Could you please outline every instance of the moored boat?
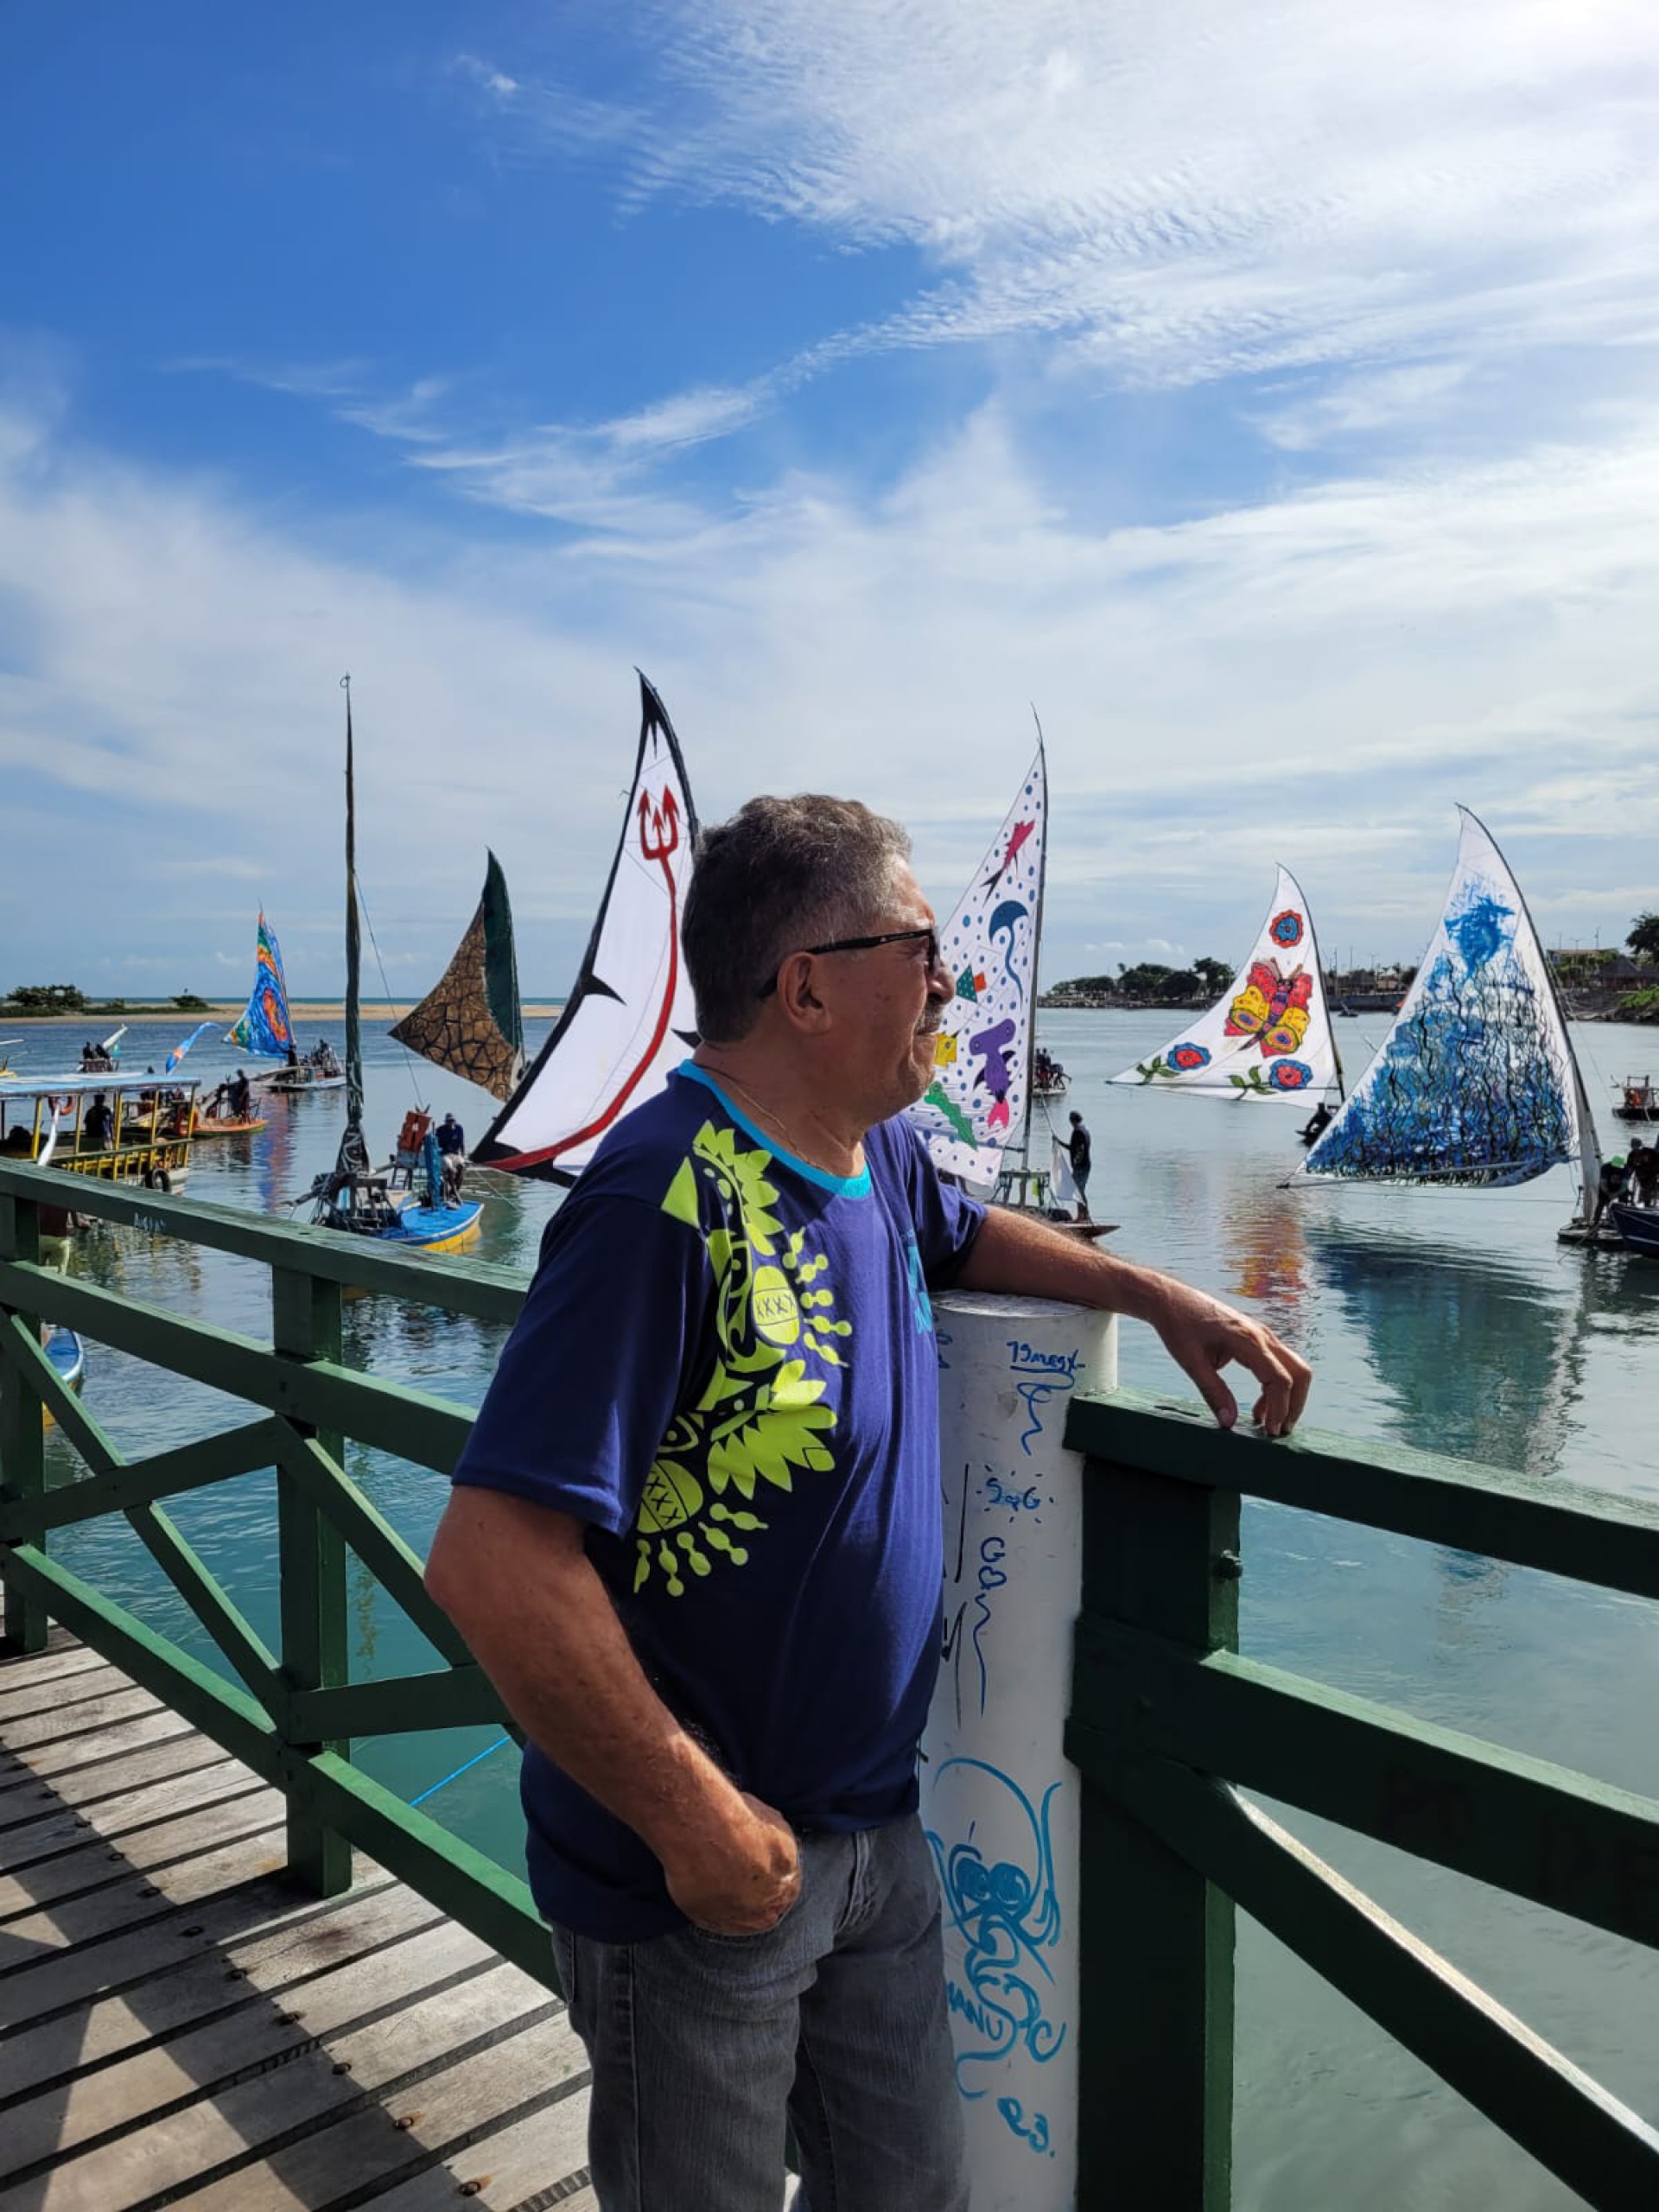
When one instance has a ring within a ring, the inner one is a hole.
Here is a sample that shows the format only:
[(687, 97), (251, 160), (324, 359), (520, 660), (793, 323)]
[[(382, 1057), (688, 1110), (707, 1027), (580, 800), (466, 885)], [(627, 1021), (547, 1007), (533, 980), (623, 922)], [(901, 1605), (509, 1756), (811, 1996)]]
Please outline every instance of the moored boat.
[[(48, 1325), (42, 1345), (47, 1357), (64, 1385), (79, 1396), (83, 1387), (86, 1366), (86, 1347), (79, 1334), (64, 1327)], [(55, 1427), (55, 1419), (49, 1407), (42, 1407), (43, 1427)]]
[[(17, 1131), (27, 1132), (32, 1158), (41, 1160), (49, 1150), (52, 1166), (65, 1172), (131, 1183), (165, 1192), (180, 1189), (188, 1173), (196, 1084), (192, 1080), (169, 1086), (180, 1096), (177, 1110), (157, 1120), (153, 1103), (158, 1079), (150, 1076), (98, 1074), (0, 1078), (0, 1147)], [(137, 1107), (138, 1100), (148, 1097), (148, 1110)]]
[(1616, 1118), (1627, 1122), (1659, 1122), (1659, 1090), (1649, 1076), (1628, 1076), (1615, 1086), (1615, 1102), (1612, 1111)]
[(1659, 1259), (1659, 1207), (1640, 1205), (1615, 1199), (1607, 1211), (1623, 1244), (1649, 1258)]

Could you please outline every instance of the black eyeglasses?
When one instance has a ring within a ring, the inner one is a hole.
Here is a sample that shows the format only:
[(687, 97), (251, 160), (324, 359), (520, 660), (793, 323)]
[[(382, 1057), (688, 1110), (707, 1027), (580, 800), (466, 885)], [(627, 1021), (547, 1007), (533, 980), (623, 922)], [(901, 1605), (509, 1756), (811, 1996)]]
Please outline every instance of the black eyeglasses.
[[(875, 935), (856, 937), (802, 949), (814, 957), (874, 949), (888, 944), (926, 941), (928, 970), (931, 971), (939, 963), (940, 946), (936, 926), (927, 926)], [(755, 995), (763, 1000), (777, 989), (776, 972)]]

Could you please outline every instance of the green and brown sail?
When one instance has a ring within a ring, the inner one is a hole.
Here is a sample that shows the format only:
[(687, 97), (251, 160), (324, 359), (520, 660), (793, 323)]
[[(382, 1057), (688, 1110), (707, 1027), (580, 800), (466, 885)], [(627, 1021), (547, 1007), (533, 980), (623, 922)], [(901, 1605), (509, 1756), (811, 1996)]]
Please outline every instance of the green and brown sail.
[(492, 851), (479, 906), (446, 971), (435, 988), (391, 1033), (392, 1037), (430, 1061), (479, 1085), (499, 1101), (510, 1096), (522, 1072), (524, 1060), (519, 995), (510, 906), (504, 873)]

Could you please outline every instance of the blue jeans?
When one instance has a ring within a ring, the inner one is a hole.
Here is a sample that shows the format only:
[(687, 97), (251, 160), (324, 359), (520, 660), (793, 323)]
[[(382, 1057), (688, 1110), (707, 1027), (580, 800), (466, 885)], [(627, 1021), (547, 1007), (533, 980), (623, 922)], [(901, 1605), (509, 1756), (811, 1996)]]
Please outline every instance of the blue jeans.
[(785, 2123), (793, 2130), (803, 2185), (795, 2212), (966, 2212), (963, 2131), (946, 2010), (938, 1879), (918, 1820), (913, 1817), (854, 1834), (810, 1834), (801, 1838), (802, 1891), (779, 1923), (762, 1936), (720, 1937), (691, 1927), (636, 1944), (601, 1943), (556, 1926), (552, 1942), (571, 2017), (594, 2067), (588, 2159), (601, 2212), (779, 2212), (785, 2183)]

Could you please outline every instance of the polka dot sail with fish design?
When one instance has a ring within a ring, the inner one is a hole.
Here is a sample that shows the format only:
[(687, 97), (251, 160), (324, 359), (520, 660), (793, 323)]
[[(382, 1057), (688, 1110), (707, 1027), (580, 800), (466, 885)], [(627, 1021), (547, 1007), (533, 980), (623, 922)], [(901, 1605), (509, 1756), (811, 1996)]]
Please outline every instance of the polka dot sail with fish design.
[(980, 1186), (995, 1183), (1005, 1148), (1021, 1138), (1029, 1093), (1029, 1062), (1046, 835), (1046, 772), (1040, 749), (998, 835), (941, 934), (942, 957), (956, 986), (938, 1038), (934, 1077), (922, 1100), (908, 1110), (938, 1169)]

